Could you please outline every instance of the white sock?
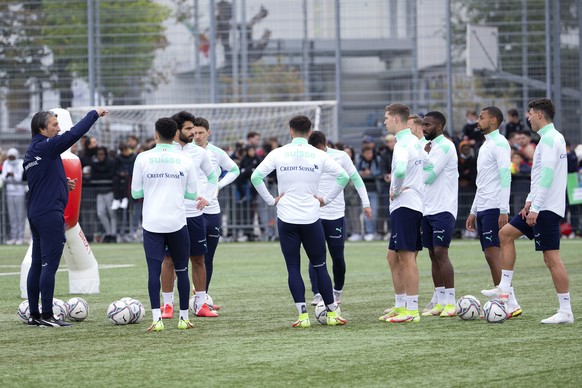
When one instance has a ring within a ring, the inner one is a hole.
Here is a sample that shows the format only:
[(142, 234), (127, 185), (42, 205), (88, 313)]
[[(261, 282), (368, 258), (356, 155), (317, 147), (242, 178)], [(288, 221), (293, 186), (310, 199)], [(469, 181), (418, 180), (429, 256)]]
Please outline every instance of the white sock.
[(406, 306), (407, 310), (418, 310), (418, 295), (412, 295), (408, 296), (407, 294), (406, 301)]
[(301, 314), (307, 312), (306, 302), (302, 302), (300, 303), (295, 303), (297, 309), (300, 315)]
[(513, 274), (513, 271), (507, 270), (503, 270), (501, 271), (502, 273), (501, 280), (498, 286), (501, 290), (506, 291), (504, 290), (509, 290), (511, 286)]
[(443, 306), (446, 304), (446, 292), (445, 287), (436, 287), (435, 289), (437, 293), (437, 303)]
[(337, 295), (341, 295), (342, 291), (343, 290), (339, 290), (333, 289), (333, 293)]
[(510, 309), (514, 309), (518, 307), (519, 305), (519, 304), (515, 296), (514, 289), (515, 288), (511, 287), (509, 289), (509, 297), (508, 306)]
[(334, 303), (327, 305), (328, 312), (329, 311), (335, 311), (337, 309), (338, 305), (334, 302)]
[(201, 308), (206, 301), (206, 292), (204, 291), (196, 291), (195, 295), (196, 307), (197, 310)]
[(406, 294), (395, 294), (395, 307), (398, 308), (406, 307)]
[(187, 309), (185, 310), (180, 310), (180, 319), (184, 320), (188, 320), (189, 318), (189, 310)]
[(445, 289), (446, 298), (445, 299), (447, 305), (455, 305), (455, 288), (447, 288), (449, 289)]
[(565, 312), (572, 313), (570, 298), (570, 294), (569, 292), (567, 293), (557, 294), (559, 301), (560, 307), (559, 311)]
[(161, 309), (159, 308), (155, 309), (152, 309), (152, 313), (153, 321), (156, 322), (161, 319)]
[(438, 302), (437, 296), (438, 294), (436, 287), (434, 291), (433, 290), (433, 294), (431, 300), (430, 304), (436, 305)]
[(167, 292), (162, 292), (163, 300), (163, 304), (166, 305), (166, 304), (173, 305), (174, 297), (174, 292), (170, 292), (166, 293)]

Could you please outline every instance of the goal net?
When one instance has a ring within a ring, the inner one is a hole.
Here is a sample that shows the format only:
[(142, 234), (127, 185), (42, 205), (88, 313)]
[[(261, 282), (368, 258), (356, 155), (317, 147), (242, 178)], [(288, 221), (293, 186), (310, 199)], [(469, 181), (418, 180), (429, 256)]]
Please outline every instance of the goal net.
[[(329, 139), (334, 142), (338, 140), (337, 105), (335, 101), (306, 101), (304, 102), (279, 102), (211, 104), (155, 105), (111, 106), (104, 107), (110, 112), (107, 116), (97, 122), (90, 134), (96, 137), (100, 145), (116, 148), (120, 141), (125, 141), (128, 135), (132, 134), (137, 136), (141, 142), (154, 137), (154, 122), (161, 117), (169, 117), (180, 111), (187, 111), (198, 117), (205, 117), (210, 122), (211, 136), (210, 141), (217, 146), (222, 147), (233, 145), (238, 141), (246, 139), (246, 134), (253, 131), (260, 134), (263, 141), (274, 136), (282, 144), (289, 142), (288, 127), (288, 122), (294, 115), (305, 115), (313, 121), (313, 129), (323, 131)], [(68, 109), (74, 123), (81, 119), (92, 107), (75, 107)]]

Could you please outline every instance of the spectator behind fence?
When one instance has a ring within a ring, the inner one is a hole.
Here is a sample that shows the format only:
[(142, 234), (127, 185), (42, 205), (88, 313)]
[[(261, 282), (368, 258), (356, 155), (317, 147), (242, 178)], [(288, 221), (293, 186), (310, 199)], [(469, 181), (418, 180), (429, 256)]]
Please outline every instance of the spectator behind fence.
[(98, 145), (98, 140), (94, 137), (85, 135), (82, 140), (82, 151), (80, 157), (81, 164), (83, 169), (83, 179), (90, 179), (90, 166), (92, 158), (95, 156)]
[(112, 187), (114, 198), (111, 208), (112, 210), (123, 209), (127, 209), (129, 202), (129, 190), (131, 183), (131, 177), (136, 156), (128, 146), (127, 143), (121, 142), (119, 145), (119, 154), (115, 157), (114, 168), (113, 185)]
[(4, 185), (6, 196), (6, 204), (10, 226), (10, 239), (5, 242), (9, 245), (22, 245), (23, 243), (26, 218), (25, 198), (26, 192), (25, 186), (22, 182), (23, 174), (23, 160), (19, 158), (19, 151), (15, 148), (10, 148), (7, 153), (7, 158), (2, 164), (2, 168), (1, 177)]
[[(112, 187), (110, 182), (113, 178), (114, 174), (114, 161), (109, 155), (106, 147), (98, 147), (95, 156), (91, 163), (91, 180), (94, 184), (93, 187), (96, 193), (96, 201), (97, 215), (103, 228), (104, 235), (101, 241), (107, 243), (116, 242), (117, 230), (117, 219), (115, 211), (111, 208), (113, 200), (113, 194)], [(105, 182), (94, 182), (96, 181), (107, 181)]]
[(477, 151), (484, 141), (484, 137), (479, 131), (477, 125), (477, 115), (476, 111), (472, 110), (467, 110), (466, 115), (467, 121), (462, 130), (463, 140), (467, 140)]
[(459, 145), (459, 188), (474, 191), (476, 188), (477, 162), (474, 154), (474, 150), (469, 141), (464, 140)]
[(250, 178), (255, 169), (259, 164), (261, 160), (257, 155), (257, 151), (254, 146), (247, 144), (244, 148), (243, 155), (239, 166), (240, 174), (235, 181), (238, 197), (238, 215), (239, 223), (244, 230), (243, 234), (238, 236), (239, 241), (252, 241), (254, 238), (253, 228), (254, 212), (253, 210), (256, 193), (252, 188)]
[(518, 132), (522, 130), (527, 129), (523, 122), (520, 119), (518, 109), (512, 108), (507, 111), (508, 117), (507, 121), (504, 126), (504, 133), (505, 137), (509, 140), (512, 134)]
[(380, 147), (379, 153), (381, 164), (382, 178), (380, 179), (379, 207), (377, 212), (381, 212), (381, 214), (385, 220), (386, 226), (386, 234), (384, 239), (389, 238), (390, 234), (389, 201), (389, 192), (391, 180), (392, 161), (394, 149), (396, 142), (396, 138), (393, 134), (389, 134), (384, 137), (385, 142), (384, 146)]
[[(382, 173), (380, 159), (375, 150), (374, 146), (371, 144), (364, 144), (362, 148), (360, 157), (357, 165), (357, 169), (364, 182), (370, 202), (371, 209), (378, 209), (378, 190), (377, 186), (378, 180), (382, 177)], [(377, 211), (374, 211), (371, 219), (364, 218), (364, 240), (371, 241), (376, 238), (376, 230)]]
[[(346, 185), (344, 192), (344, 197), (346, 205), (346, 231), (345, 235), (348, 236), (348, 241), (359, 241), (362, 239), (361, 235), (362, 231), (360, 217), (362, 210), (360, 197), (357, 191), (353, 185)], [(347, 153), (355, 167), (355, 152), (353, 148), (349, 146), (343, 146), (343, 150)]]
[[(568, 238), (574, 238), (578, 235), (580, 235), (580, 214), (582, 210), (582, 204), (571, 204), (571, 199), (569, 195), (567, 195), (566, 200), (566, 219), (568, 219), (571, 227), (571, 231), (568, 236)], [(579, 174), (579, 160), (577, 155), (575, 151), (572, 147), (568, 140), (566, 141), (567, 161), (567, 170), (568, 174), (575, 173)]]
[(533, 158), (535, 151), (536, 145), (532, 142), (531, 131), (525, 129), (518, 132), (515, 139), (515, 142), (517, 146), (517, 150), (521, 153), (526, 163), (532, 166), (533, 162)]

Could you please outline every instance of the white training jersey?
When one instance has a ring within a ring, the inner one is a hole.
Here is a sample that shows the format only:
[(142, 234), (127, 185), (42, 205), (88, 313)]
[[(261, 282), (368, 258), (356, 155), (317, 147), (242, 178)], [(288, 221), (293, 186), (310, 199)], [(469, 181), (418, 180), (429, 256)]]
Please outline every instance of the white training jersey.
[[(223, 169), (227, 173), (218, 182), (218, 188), (219, 190), (231, 183), (241, 174), (239, 168), (233, 160), (229, 157), (225, 151), (209, 142), (204, 148), (208, 156), (214, 173), (217, 178), (220, 177)], [(203, 213), (208, 214), (219, 214), (221, 210), (218, 199), (215, 195), (207, 206), (203, 209)], [(205, 192), (208, 183), (208, 179), (204, 174), (200, 174), (200, 188), (201, 192)]]
[(391, 182), (390, 193), (399, 193), (395, 198), (390, 201), (390, 213), (401, 207), (405, 207), (422, 213), (424, 208), (423, 201), (424, 182), (423, 181), (423, 150), (420, 142), (418, 138), (412, 134), (410, 128), (401, 131), (396, 134), (396, 142), (393, 154), (391, 174)]
[(156, 233), (170, 233), (180, 230), (186, 223), (185, 198), (192, 199), (197, 198), (198, 184), (197, 170), (188, 156), (180, 152), (176, 151), (175, 147), (169, 144), (158, 144), (155, 148), (138, 154), (134, 164), (131, 187), (132, 198), (143, 198), (142, 225), (145, 230)]
[(430, 141), (431, 147), (429, 154), (425, 153), (424, 166), (424, 181), (425, 185), (424, 196), (424, 215), (432, 215), (444, 212), (450, 212), (456, 219), (458, 208), (458, 158), (455, 145), (442, 134)]
[[(209, 202), (216, 198), (217, 188), (217, 176), (214, 172), (208, 155), (204, 149), (193, 143), (188, 143), (183, 146), (177, 142), (173, 142), (176, 149), (188, 155), (191, 159), (196, 169), (197, 176), (205, 175), (207, 181), (203, 192), (201, 186), (198, 194)], [(203, 214), (202, 210), (197, 209), (198, 201), (186, 199), (185, 203), (186, 209), (186, 216), (189, 218), (199, 216)]]
[(477, 216), (477, 212), (492, 209), (500, 209), (501, 214), (509, 214), (509, 204), (511, 180), (510, 164), (511, 162), (511, 153), (509, 144), (506, 138), (500, 134), (499, 130), (495, 130), (489, 134), (485, 135), (485, 141), (478, 151), (477, 163), (476, 194), (470, 212), (470, 213)]
[(556, 130), (553, 124), (549, 124), (541, 128), (538, 133), (541, 137), (534, 153), (531, 175), (531, 181), (530, 192), (526, 200), (531, 202), (530, 211), (538, 213), (543, 210), (551, 211), (562, 217), (565, 215), (565, 195), (567, 183), (567, 156), (565, 140), (562, 134)]
[[(326, 152), (331, 157), (346, 171), (350, 179), (353, 183), (360, 197), (363, 208), (370, 207), (370, 203), (366, 189), (363, 181), (352, 161), (346, 152), (342, 150), (338, 150), (328, 147)], [(334, 220), (345, 216), (345, 203), (343, 190), (337, 197), (327, 205), (320, 208), (320, 218), (327, 220)], [(337, 185), (335, 177), (329, 174), (324, 173), (321, 177), (319, 188), (319, 196), (326, 197)]]
[(320, 203), (315, 197), (318, 193), (321, 178), (324, 173), (330, 174), (336, 183), (323, 200), (327, 204), (334, 200), (347, 184), (349, 177), (342, 167), (324, 152), (308, 144), (307, 139), (303, 138), (294, 138), (291, 143), (271, 151), (257, 167), (251, 177), (251, 182), (266, 203), (271, 206), (275, 204), (275, 199), (269, 192), (264, 183), (264, 178), (276, 169), (279, 195), (284, 194), (277, 203), (277, 216), (284, 222), (294, 224), (312, 224), (320, 218)]

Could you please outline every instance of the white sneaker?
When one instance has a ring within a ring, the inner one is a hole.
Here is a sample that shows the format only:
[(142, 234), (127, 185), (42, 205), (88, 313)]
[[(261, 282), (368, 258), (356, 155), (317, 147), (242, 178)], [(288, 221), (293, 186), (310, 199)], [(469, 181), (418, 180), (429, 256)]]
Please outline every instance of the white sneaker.
[(422, 311), (422, 313), (426, 313), (432, 310), (435, 306), (435, 304), (431, 302), (427, 304)]
[(367, 234), (365, 235), (364, 236), (364, 240), (367, 241), (373, 241), (374, 239), (374, 234)]
[(341, 305), (341, 298), (342, 292), (340, 291), (333, 290), (333, 294), (335, 303), (339, 305), (340, 303)]
[(352, 234), (348, 239), (348, 241), (361, 241), (362, 239), (361, 235), (359, 234)]
[(20, 240), (16, 240), (15, 245), (23, 245), (23, 240), (19, 239)]
[(314, 295), (314, 298), (312, 302), (311, 303), (312, 306), (316, 306), (317, 304), (323, 300), (321, 294), (318, 293)]
[(119, 209), (120, 205), (121, 204), (119, 200), (115, 199), (114, 199), (111, 206), (111, 210), (115, 210)]
[(14, 245), (16, 241), (12, 239), (11, 240), (7, 240), (6, 243), (6, 245)]
[(122, 209), (127, 209), (128, 205), (128, 198), (123, 198), (121, 201), (120, 206), (118, 206)]
[(542, 325), (543, 324), (570, 324), (574, 323), (574, 318), (572, 313), (570, 312), (559, 311), (551, 317), (541, 320)]
[(507, 303), (509, 299), (509, 292), (506, 292), (502, 290), (498, 285), (494, 288), (489, 290), (481, 290), (481, 294), (491, 299), (497, 299), (501, 301), (502, 302)]

